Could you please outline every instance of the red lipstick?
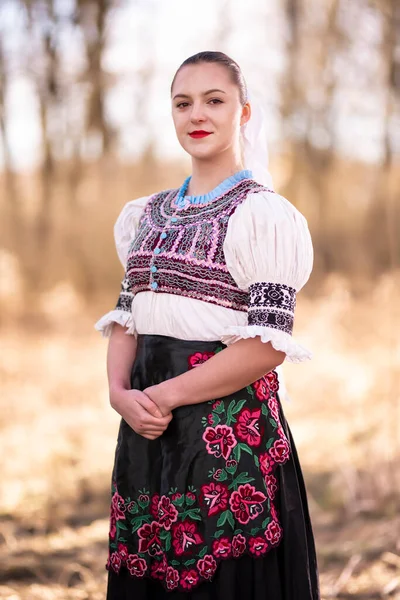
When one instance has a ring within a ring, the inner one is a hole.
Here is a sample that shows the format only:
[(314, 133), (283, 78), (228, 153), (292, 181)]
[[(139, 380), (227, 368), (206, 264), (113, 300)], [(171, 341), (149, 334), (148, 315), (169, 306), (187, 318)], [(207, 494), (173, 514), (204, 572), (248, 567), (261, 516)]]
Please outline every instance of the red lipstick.
[(211, 135), (211, 133), (203, 130), (197, 130), (190, 133), (189, 134), (192, 138), (196, 139), (206, 137), (206, 136)]

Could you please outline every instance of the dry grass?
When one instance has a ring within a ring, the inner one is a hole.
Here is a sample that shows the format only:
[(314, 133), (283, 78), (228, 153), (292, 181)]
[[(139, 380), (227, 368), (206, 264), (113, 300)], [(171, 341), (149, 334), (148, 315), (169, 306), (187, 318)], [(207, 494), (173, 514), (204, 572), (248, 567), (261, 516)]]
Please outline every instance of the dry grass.
[[(81, 302), (65, 284), (42, 299), (43, 328), (34, 323), (4, 327), (1, 332), (0, 471), (0, 598), (9, 600), (66, 599), (101, 600), (105, 594), (105, 571), (109, 482), (119, 418), (109, 408), (104, 364), (106, 345), (92, 327), (95, 316), (84, 318)], [(385, 276), (358, 295), (350, 295), (347, 281), (336, 276), (326, 280), (315, 299), (300, 296), (296, 324), (296, 335), (315, 352), (312, 362), (301, 365), (284, 364), (291, 401), (284, 406), (295, 437), (307, 481), (318, 549), (324, 598), (400, 598), (399, 490), (400, 344), (397, 334), (400, 317), (399, 273)]]

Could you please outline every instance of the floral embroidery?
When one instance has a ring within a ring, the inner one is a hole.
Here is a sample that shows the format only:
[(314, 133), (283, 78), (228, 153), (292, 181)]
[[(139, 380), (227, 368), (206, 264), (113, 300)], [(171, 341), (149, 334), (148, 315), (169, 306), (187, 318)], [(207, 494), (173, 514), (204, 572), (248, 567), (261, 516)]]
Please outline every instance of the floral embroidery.
[(127, 567), (130, 573), (138, 577), (143, 577), (147, 569), (147, 564), (145, 560), (141, 558), (136, 554), (132, 555), (131, 553), (128, 558), (127, 563)]
[(208, 509), (208, 515), (211, 516), (216, 514), (226, 509), (228, 505), (228, 500), (229, 494), (227, 486), (220, 484), (216, 484), (211, 482), (207, 485), (202, 486), (201, 490), (202, 498), (204, 503)]
[[(164, 529), (169, 530), (171, 526), (177, 519), (178, 512), (174, 505), (172, 504), (170, 499), (166, 496), (162, 496), (158, 504), (158, 509), (157, 514), (158, 522)], [(172, 497), (173, 500), (177, 498)]]
[(203, 541), (202, 538), (198, 532), (195, 524), (185, 521), (173, 527), (173, 545), (175, 552), (178, 556), (186, 553), (191, 550), (193, 545), (199, 544)]
[(224, 425), (218, 425), (214, 428), (208, 426), (203, 435), (203, 439), (207, 442), (207, 450), (210, 454), (214, 454), (217, 458), (221, 456), (226, 460), (230, 455), (232, 450), (237, 444), (232, 428)]
[(229, 500), (232, 511), (237, 519), (242, 524), (247, 524), (250, 519), (255, 519), (258, 515), (263, 510), (262, 505), (266, 500), (266, 496), (261, 492), (256, 490), (254, 486), (248, 484), (239, 486), (237, 491), (233, 492)]
[(274, 521), (270, 522), (265, 533), (265, 536), (270, 543), (274, 545), (276, 545), (280, 540), (282, 536), (282, 529), (278, 522)]
[(296, 300), (296, 289), (283, 284), (267, 282), (257, 282), (249, 286), (249, 299), (248, 326), (257, 325), (271, 327), (292, 335)]
[[(210, 470), (204, 472), (205, 481), (197, 488), (190, 486), (186, 489), (173, 488), (160, 494), (144, 488), (138, 490), (134, 498), (123, 495), (114, 482), (110, 510), (109, 555), (106, 567), (118, 573), (125, 567), (132, 576), (140, 578), (147, 576), (160, 581), (167, 590), (191, 590), (202, 581), (212, 579), (220, 561), (241, 556), (246, 552), (255, 557), (261, 556), (280, 543), (283, 533), (275, 503), (279, 485), (278, 468), (290, 458), (290, 446), (280, 419), (280, 405), (276, 394), (277, 388), (276, 374), (272, 371), (240, 393), (203, 404), (204, 410), (201, 422), (203, 429), (201, 440), (204, 454), (203, 459)], [(216, 353), (198, 352), (189, 357), (188, 363), (193, 368)]]
[(200, 575), (206, 579), (211, 579), (214, 574), (216, 570), (216, 562), (214, 558), (210, 555), (206, 555), (205, 557), (197, 562), (197, 567), (199, 571)]
[(232, 542), (232, 546), (233, 556), (236, 558), (242, 555), (244, 552), (246, 548), (246, 540), (243, 535), (239, 534), (238, 534), (233, 537)]
[(235, 427), (236, 436), (242, 441), (245, 442), (250, 446), (260, 446), (262, 439), (263, 429), (260, 424), (261, 409), (252, 409), (243, 408), (239, 415)]
[(231, 555), (231, 543), (227, 537), (226, 537), (215, 540), (213, 544), (213, 552), (214, 556), (218, 556), (221, 558), (225, 559), (230, 557)]
[(186, 589), (190, 589), (195, 586), (198, 582), (199, 579), (197, 571), (193, 569), (189, 570), (183, 570), (181, 576), (180, 582), (183, 588)]
[(249, 542), (249, 546), (250, 552), (256, 556), (260, 556), (266, 553), (267, 549), (268, 549), (268, 545), (265, 540), (261, 537), (259, 536), (255, 538), (250, 538)]
[(194, 368), (204, 363), (205, 362), (215, 354), (212, 352), (198, 352), (188, 357), (190, 358), (188, 359), (189, 367), (190, 368)]

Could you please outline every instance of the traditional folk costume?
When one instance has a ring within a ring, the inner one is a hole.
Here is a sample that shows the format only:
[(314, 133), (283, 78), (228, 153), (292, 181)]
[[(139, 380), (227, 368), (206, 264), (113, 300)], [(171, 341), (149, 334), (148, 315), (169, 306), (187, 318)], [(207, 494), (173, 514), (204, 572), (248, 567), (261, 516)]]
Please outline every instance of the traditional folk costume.
[[(199, 404), (188, 404), (173, 410), (173, 418), (163, 435), (152, 442), (137, 434), (121, 419), (113, 471), (108, 566), (108, 600), (143, 599), (308, 600), (319, 599), (315, 550), (303, 479), (291, 433), (281, 409), (277, 371), (271, 371), (255, 383), (230, 395)], [(108, 336), (114, 322), (127, 327), (127, 333), (138, 337), (137, 353), (131, 375), (131, 387), (141, 390), (193, 369), (236, 340), (257, 336), (285, 354), (288, 361), (299, 362), (311, 357), (309, 351), (292, 338), (296, 293), (306, 284), (312, 270), (313, 250), (306, 219), (289, 201), (256, 181), (249, 170), (240, 171), (203, 196), (186, 196), (188, 179), (180, 189), (171, 189), (127, 203), (115, 224), (116, 247), (125, 271), (117, 306), (97, 322), (96, 328)]]

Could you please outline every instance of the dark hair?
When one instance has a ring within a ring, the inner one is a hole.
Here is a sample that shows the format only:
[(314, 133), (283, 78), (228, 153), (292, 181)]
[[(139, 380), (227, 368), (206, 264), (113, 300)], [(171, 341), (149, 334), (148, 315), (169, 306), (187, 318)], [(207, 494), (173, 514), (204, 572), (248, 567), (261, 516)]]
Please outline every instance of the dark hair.
[(234, 60), (224, 53), (216, 51), (202, 51), (186, 59), (180, 66), (176, 72), (171, 85), (171, 93), (177, 75), (184, 66), (205, 63), (213, 63), (218, 64), (228, 69), (233, 83), (239, 88), (240, 101), (243, 106), (247, 101), (247, 88), (245, 80), (239, 65)]

